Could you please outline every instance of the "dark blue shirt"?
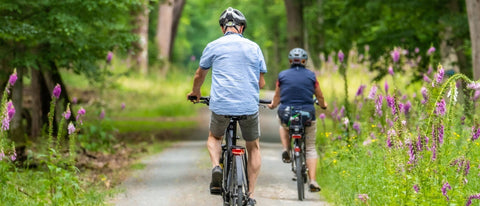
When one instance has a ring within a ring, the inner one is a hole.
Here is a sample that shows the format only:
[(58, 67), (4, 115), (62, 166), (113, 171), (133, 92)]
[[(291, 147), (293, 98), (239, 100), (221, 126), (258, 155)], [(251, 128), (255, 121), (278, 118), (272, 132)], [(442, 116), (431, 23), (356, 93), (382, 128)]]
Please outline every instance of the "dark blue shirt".
[(315, 120), (315, 110), (313, 96), (315, 92), (315, 88), (318, 87), (318, 82), (314, 73), (302, 66), (299, 65), (295, 65), (290, 68), (279, 73), (277, 83), (280, 89), (280, 105), (278, 111), (279, 114), (283, 112), (287, 106), (293, 106), (295, 109), (299, 109), (305, 111), (310, 112), (313, 120)]

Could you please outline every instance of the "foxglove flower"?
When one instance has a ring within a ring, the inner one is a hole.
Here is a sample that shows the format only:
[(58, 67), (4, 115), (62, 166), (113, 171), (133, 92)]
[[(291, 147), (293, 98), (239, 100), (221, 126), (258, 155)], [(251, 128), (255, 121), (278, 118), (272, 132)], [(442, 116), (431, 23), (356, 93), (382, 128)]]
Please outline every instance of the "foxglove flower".
[(436, 75), (436, 79), (437, 83), (441, 83), (443, 79), (445, 71), (444, 73), (444, 71), (443, 67), (440, 65), (438, 68), (438, 70)]
[(366, 204), (366, 203), (369, 198), (367, 194), (358, 194), (358, 199), (362, 201), (362, 202)]
[(480, 83), (472, 82), (474, 83), (471, 83), (467, 84), (467, 88), (475, 90), (479, 90), (480, 88)]
[(393, 76), (394, 76), (394, 71), (392, 66), (391, 65), (388, 69), (388, 73)]
[(352, 125), (353, 129), (355, 129), (358, 135), (359, 133), (360, 135), (360, 131), (361, 131), (359, 122), (354, 121), (356, 122), (353, 123), (353, 127)]
[(475, 131), (474, 127), (472, 127), (472, 134), (473, 134), (471, 139), (472, 141), (472, 142), (476, 140), (480, 137), (480, 127)]
[(74, 133), (76, 129), (75, 128), (75, 127), (72, 122), (70, 122), (67, 127), (68, 133), (70, 135)]
[(61, 92), (61, 88), (59, 84), (56, 84), (56, 85), (53, 90), (53, 96), (58, 99), (60, 96)]
[(113, 52), (109, 51), (107, 55), (107, 60), (106, 58), (107, 63), (110, 63), (113, 57)]
[(126, 106), (125, 103), (122, 103), (121, 106), (121, 110), (124, 110)]
[(367, 85), (360, 85), (357, 91), (356, 96), (358, 96), (362, 95), (366, 86)]
[(435, 112), (437, 115), (444, 116), (445, 114), (446, 108), (446, 104), (444, 99), (443, 99), (437, 103), (437, 106)]
[(391, 54), (392, 58), (394, 63), (398, 62), (400, 58), (400, 52), (399, 54), (398, 50), (395, 49)]
[(472, 99), (473, 101), (477, 101), (480, 96), (480, 90), (479, 90), (475, 91), (475, 92)]
[(387, 104), (387, 106), (391, 108), (392, 112), (392, 114), (395, 114), (396, 113), (395, 100), (393, 96), (387, 96), (386, 98)]
[(419, 187), (416, 183), (413, 187), (413, 188), (416, 194), (417, 193), (419, 192)]
[(78, 99), (75, 97), (72, 98), (72, 103), (75, 104), (79, 103), (78, 102)]
[(427, 52), (427, 56), (428, 54), (429, 56), (433, 54), (436, 50), (435, 47), (434, 48), (433, 46), (429, 48)]
[(430, 83), (431, 81), (431, 79), (425, 74), (423, 74), (423, 79), (426, 83)]
[(103, 120), (105, 116), (105, 112), (102, 108), (102, 110), (99, 116), (100, 119)]
[(421, 135), (418, 135), (417, 142), (417, 149), (416, 147), (417, 151), (422, 151), (423, 149), (422, 140)]
[(382, 116), (383, 112), (382, 113), (383, 100), (383, 96), (380, 94), (379, 94), (375, 102), (376, 104), (375, 106), (377, 115), (380, 117)]
[(413, 142), (412, 141), (408, 141), (407, 144), (409, 148), (408, 155), (409, 153), (409, 159), (408, 164), (414, 164), (415, 162), (415, 153), (413, 145)]
[(444, 126), (445, 125), (441, 124), (440, 125), (438, 128), (438, 139), (440, 144), (443, 144), (444, 138)]
[(17, 73), (15, 69), (14, 72), (14, 73), (10, 75), (8, 82), (9, 82), (12, 87), (15, 83), (18, 77), (17, 78)]
[(469, 173), (470, 167), (470, 161), (468, 160), (467, 159), (464, 171), (464, 174), (466, 177)]
[(69, 107), (67, 109), (63, 114), (64, 117), (67, 121), (71, 116), (71, 111)]
[(377, 90), (377, 86), (375, 85), (373, 85), (370, 91), (368, 96), (367, 97), (367, 98), (372, 100), (376, 98), (375, 97)]
[(341, 63), (344, 61), (344, 53), (340, 50), (338, 53), (338, 58)]
[(86, 112), (84, 108), (83, 107), (79, 109), (77, 113), (76, 119), (78, 122), (79, 120), (82, 125), (83, 123), (80, 117), (84, 116)]
[(466, 206), (470, 206), (472, 203), (472, 199), (475, 199), (480, 200), (480, 192), (479, 194), (471, 195), (468, 200), (466, 204)]
[(387, 81), (386, 80), (384, 85), (385, 93), (388, 94), (389, 86)]
[(322, 112), (319, 116), (319, 117), (323, 122), (324, 120), (326, 117), (327, 116), (323, 113)]
[(2, 131), (4, 131), (9, 130), (10, 122), (14, 116), (15, 112), (15, 109), (13, 104), (10, 100), (6, 105), (6, 110), (4, 112), (2, 122), (2, 128), (1, 126)]
[(414, 50), (415, 53), (419, 53), (420, 50), (417, 46)]
[(446, 197), (447, 201), (449, 201), (449, 198), (447, 194), (447, 190), (451, 190), (451, 187), (447, 181), (446, 184), (445, 182), (441, 189), (443, 195)]
[(427, 89), (424, 87), (421, 88), (421, 93), (424, 99), (423, 99), (421, 103), (424, 104), (428, 101), (428, 98)]

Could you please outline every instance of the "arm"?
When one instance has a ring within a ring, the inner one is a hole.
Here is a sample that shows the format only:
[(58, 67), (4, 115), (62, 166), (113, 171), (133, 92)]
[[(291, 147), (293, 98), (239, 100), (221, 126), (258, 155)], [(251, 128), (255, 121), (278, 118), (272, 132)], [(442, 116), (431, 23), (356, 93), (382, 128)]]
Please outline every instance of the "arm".
[(315, 95), (318, 101), (318, 103), (322, 109), (327, 109), (328, 104), (326, 103), (322, 92), (319, 85), (315, 89)]
[(262, 89), (265, 85), (264, 73), (260, 73), (259, 84), (259, 88)]
[(276, 85), (275, 93), (273, 98), (271, 104), (267, 105), (270, 109), (274, 109), (275, 108), (279, 105), (280, 101), (280, 89), (278, 83)]
[(187, 95), (187, 100), (188, 98), (188, 96), (196, 96), (197, 98), (196, 102), (197, 101), (198, 102), (201, 96), (201, 90), (200, 92), (201, 87), (203, 84), (208, 71), (207, 69), (203, 69), (199, 67), (196, 72), (194, 78), (193, 87), (191, 92)]

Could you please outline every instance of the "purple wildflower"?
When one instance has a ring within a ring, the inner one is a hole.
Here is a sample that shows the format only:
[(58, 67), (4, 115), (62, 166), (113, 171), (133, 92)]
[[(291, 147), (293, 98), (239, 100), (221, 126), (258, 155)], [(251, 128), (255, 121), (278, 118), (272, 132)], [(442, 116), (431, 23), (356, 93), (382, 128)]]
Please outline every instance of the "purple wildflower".
[(442, 66), (439, 66), (438, 69), (436, 76), (436, 79), (437, 83), (441, 83), (443, 79), (445, 73), (444, 70)]
[(394, 71), (392, 66), (391, 65), (388, 69), (388, 73), (393, 76), (394, 76)]
[(3, 149), (2, 149), (0, 153), (0, 162), (5, 156)]
[(432, 55), (432, 53), (434, 53), (436, 51), (435, 46), (434, 48), (433, 46), (429, 48), (427, 52), (427, 55)]
[(344, 60), (344, 53), (340, 50), (338, 53), (338, 58), (340, 62), (343, 62)]
[(387, 81), (385, 81), (384, 87), (386, 95), (387, 93), (388, 95), (388, 92), (389, 86)]
[(411, 108), (411, 106), (412, 106), (410, 101), (407, 101), (403, 106), (403, 111), (405, 114), (406, 116), (408, 114)]
[(326, 117), (327, 116), (323, 113), (322, 112), (319, 116), (319, 117), (323, 122), (324, 120)]
[(14, 72), (14, 73), (10, 75), (8, 82), (9, 82), (12, 87), (15, 83), (18, 77), (17, 78), (17, 73), (15, 69)]
[(423, 147), (422, 142), (421, 135), (418, 135), (417, 144), (417, 149), (416, 147), (417, 151), (422, 151)]
[(70, 135), (74, 133), (76, 129), (75, 128), (75, 127), (71, 121), (68, 125), (67, 130), (68, 130), (68, 134)]
[(415, 53), (419, 53), (420, 50), (417, 46), (414, 50)]
[(377, 90), (377, 86), (375, 85), (373, 85), (370, 91), (368, 96), (366, 97), (369, 99), (373, 100), (375, 97)]
[(480, 192), (479, 194), (471, 195), (468, 200), (466, 204), (466, 206), (470, 206), (472, 202), (472, 199), (475, 199), (480, 200)]
[(387, 104), (392, 110), (392, 114), (395, 114), (396, 112), (395, 102), (395, 98), (392, 96), (387, 96), (386, 98)]
[(366, 204), (367, 200), (369, 199), (368, 194), (358, 194), (358, 199), (362, 201), (362, 202)]
[(122, 103), (121, 106), (121, 110), (124, 110), (126, 106), (125, 103)]
[(480, 96), (480, 90), (479, 90), (475, 91), (475, 92), (472, 99), (473, 101), (477, 101)]
[(367, 85), (360, 85), (357, 91), (356, 96), (358, 96), (362, 95), (366, 86)]
[(447, 189), (450, 190), (451, 190), (451, 187), (448, 182), (445, 182), (441, 189), (443, 195), (446, 197), (447, 201), (449, 201), (449, 198), (447, 194)]
[(478, 129), (477, 127), (476, 133), (474, 127), (472, 127), (472, 135), (473, 133), (471, 140), (473, 141), (477, 140), (480, 136), (480, 126)]
[(376, 112), (379, 117), (382, 116), (383, 112), (382, 113), (383, 100), (383, 96), (380, 94), (379, 94), (375, 102), (376, 103), (375, 108), (376, 108)]
[(58, 99), (60, 96), (61, 92), (61, 88), (59, 84), (55, 84), (57, 85), (55, 86), (53, 92), (53, 96)]
[(431, 149), (432, 151), (432, 161), (435, 161), (437, 157), (436, 150), (436, 143), (435, 142), (437, 141), (433, 141), (433, 144)]
[(445, 125), (441, 124), (440, 125), (438, 128), (438, 139), (440, 144), (443, 144), (444, 136), (444, 126)]
[(423, 79), (426, 83), (430, 83), (431, 81), (431, 79), (425, 74), (423, 74)]
[(11, 120), (14, 116), (16, 111), (14, 106), (12, 102), (13, 101), (9, 101), (8, 103), (7, 101), (7, 114), (6, 116)]
[(69, 107), (67, 109), (63, 114), (64, 117), (67, 121), (71, 116), (71, 111)]
[(464, 170), (464, 174), (466, 177), (469, 173), (470, 167), (470, 161), (468, 160), (467, 159), (466, 164)]
[(11, 160), (14, 161), (16, 160), (17, 156), (17, 154), (15, 150), (14, 149), (14, 153), (11, 157)]
[(77, 121), (80, 120), (81, 125), (83, 123), (81, 119), (79, 118), (84, 115), (85, 115), (86, 112), (84, 108), (83, 107), (79, 109), (77, 113), (76, 119)]
[(392, 141), (392, 136), (396, 135), (396, 133), (394, 129), (390, 129), (387, 133), (387, 147), (391, 148), (393, 146)]
[(411, 141), (410, 140), (407, 144), (409, 148), (408, 155), (409, 153), (409, 159), (408, 164), (414, 164), (415, 162), (415, 150), (414, 152), (413, 142)]
[(441, 116), (445, 115), (446, 107), (445, 109), (446, 105), (445, 100), (443, 99), (437, 103), (437, 106), (435, 112), (436, 114)]
[(113, 57), (113, 52), (109, 51), (107, 55), (107, 60), (106, 58), (107, 63), (110, 63)]
[(480, 83), (476, 83), (475, 82), (467, 84), (467, 88), (471, 89), (476, 90), (480, 89)]
[(416, 194), (417, 193), (419, 192), (419, 187), (416, 183), (413, 187), (413, 188)]
[(391, 54), (392, 58), (394, 63), (398, 62), (400, 58), (400, 52), (399, 54), (398, 50), (394, 50)]
[(77, 104), (78, 100), (75, 96), (74, 98), (73, 96), (72, 101), (73, 104)]
[(421, 93), (424, 99), (422, 100), (422, 104), (425, 104), (428, 100), (428, 98), (427, 89), (424, 87), (421, 88)]
[(105, 115), (105, 110), (104, 112), (103, 108), (99, 116), (99, 117), (101, 120), (104, 119)]
[(360, 131), (361, 131), (359, 122), (354, 121), (356, 122), (353, 123), (353, 127), (352, 125), (353, 129), (355, 129), (358, 135), (359, 133), (360, 135)]
[(5, 131), (9, 129), (10, 123), (10, 122), (14, 116), (15, 112), (15, 109), (13, 104), (10, 100), (6, 105), (6, 110), (4, 112), (2, 122), (2, 130)]

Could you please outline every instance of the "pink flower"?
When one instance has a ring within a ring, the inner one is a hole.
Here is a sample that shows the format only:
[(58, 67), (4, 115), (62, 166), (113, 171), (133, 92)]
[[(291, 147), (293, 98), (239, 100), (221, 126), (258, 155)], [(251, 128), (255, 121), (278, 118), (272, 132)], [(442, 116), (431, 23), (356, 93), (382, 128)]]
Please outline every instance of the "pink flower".
[(356, 96), (358, 96), (362, 95), (364, 90), (366, 86), (367, 85), (360, 85), (357, 91)]
[(326, 117), (327, 116), (323, 113), (322, 112), (319, 116), (319, 118), (323, 121)]
[(15, 83), (18, 77), (17, 78), (17, 73), (15, 69), (14, 72), (14, 73), (10, 75), (8, 82), (9, 82), (12, 87)]
[(75, 128), (75, 127), (72, 122), (70, 122), (67, 127), (68, 133), (70, 135), (74, 133), (76, 129)]
[(101, 120), (104, 119), (105, 115), (105, 110), (104, 112), (103, 108), (99, 116), (99, 117)]
[(386, 94), (388, 94), (389, 86), (387, 81), (385, 81), (384, 87)]
[(340, 62), (343, 62), (344, 60), (344, 53), (341, 51), (339, 51), (338, 54), (338, 58)]
[(419, 187), (416, 183), (413, 187), (413, 188), (415, 191), (415, 193), (418, 193), (419, 189)]
[(373, 100), (375, 97), (377, 90), (377, 86), (375, 85), (373, 85), (370, 91), (368, 96), (366, 97), (369, 99)]
[(394, 76), (394, 71), (392, 66), (391, 65), (388, 69), (388, 73), (393, 76)]
[(394, 63), (398, 62), (400, 58), (400, 52), (399, 54), (398, 50), (394, 50), (391, 54), (392, 58)]
[(57, 85), (55, 86), (53, 92), (53, 96), (57, 98), (57, 100), (60, 96), (61, 92), (61, 88), (59, 84), (55, 84)]
[(107, 55), (107, 60), (106, 58), (107, 63), (110, 63), (112, 59), (113, 55), (113, 52), (109, 51)]
[(86, 112), (84, 108), (83, 107), (79, 109), (77, 113), (79, 115), (85, 115)]
[(366, 204), (367, 200), (369, 199), (368, 194), (358, 194), (358, 199), (362, 201), (362, 202)]
[(73, 96), (72, 101), (73, 104), (77, 104), (78, 100), (75, 96), (74, 98)]
[(10, 100), (6, 105), (6, 110), (4, 112), (2, 121), (2, 125), (1, 129), (4, 131), (9, 130), (9, 124), (11, 120), (14, 116), (15, 112), (15, 109), (13, 104)]
[(121, 109), (124, 110), (126, 106), (125, 103), (122, 103), (121, 105)]
[(434, 53), (436, 51), (435, 46), (434, 48), (433, 46), (429, 48), (427, 52), (427, 55), (432, 55), (432, 53)]
[(64, 112), (63, 115), (66, 120), (68, 120), (70, 118), (71, 114), (70, 108), (67, 108), (67, 111)]
[(414, 51), (415, 53), (419, 53), (420, 50), (417, 46)]

